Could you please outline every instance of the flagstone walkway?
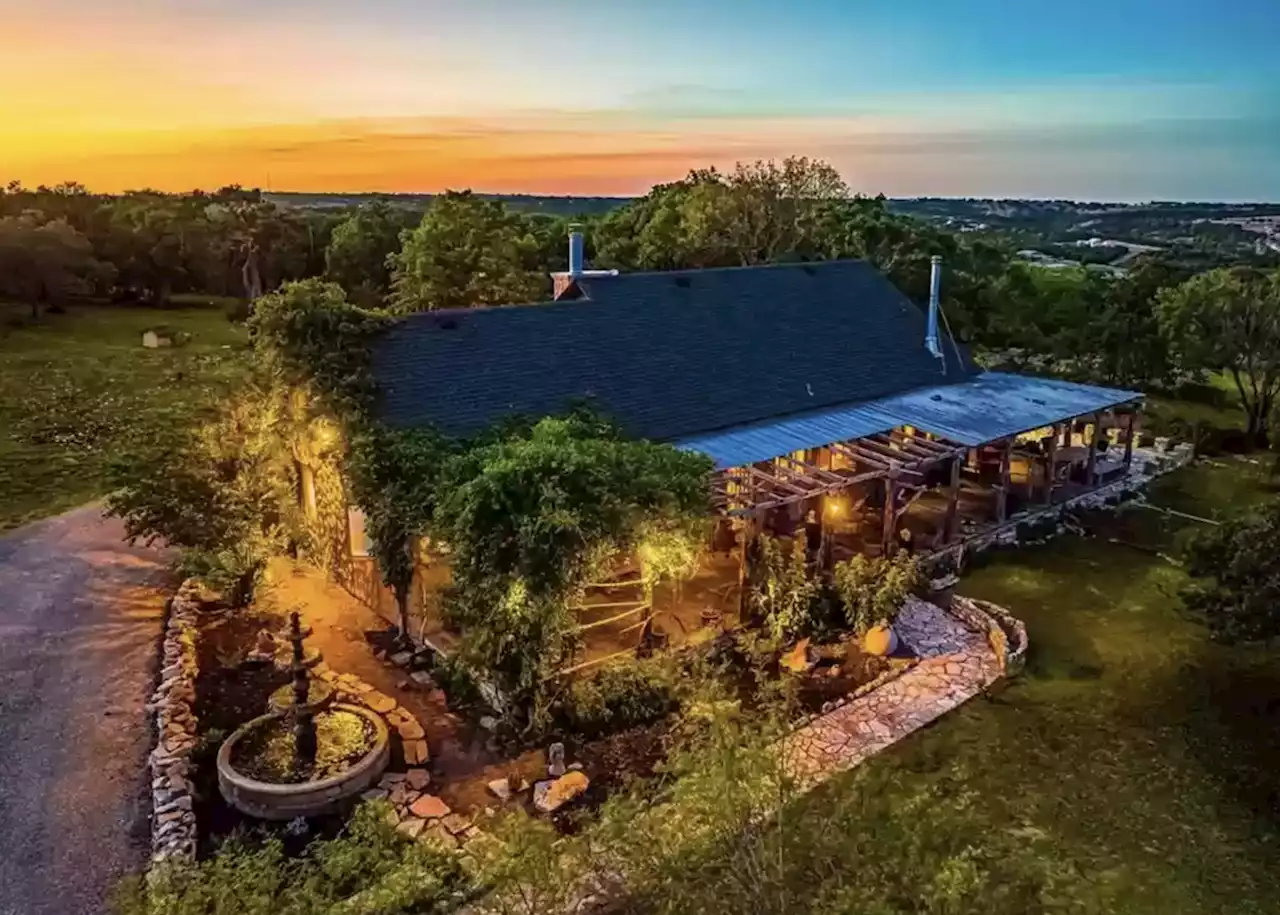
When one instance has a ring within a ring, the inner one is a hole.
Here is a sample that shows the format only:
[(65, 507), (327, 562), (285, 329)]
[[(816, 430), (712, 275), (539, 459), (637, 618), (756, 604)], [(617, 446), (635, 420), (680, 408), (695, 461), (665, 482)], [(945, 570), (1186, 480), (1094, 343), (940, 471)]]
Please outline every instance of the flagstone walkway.
[(900, 637), (922, 660), (903, 675), (796, 730), (783, 744), (794, 772), (808, 788), (853, 767), (978, 694), (1000, 676), (999, 663), (985, 636), (968, 630), (961, 622), (932, 603), (910, 597), (894, 626)]

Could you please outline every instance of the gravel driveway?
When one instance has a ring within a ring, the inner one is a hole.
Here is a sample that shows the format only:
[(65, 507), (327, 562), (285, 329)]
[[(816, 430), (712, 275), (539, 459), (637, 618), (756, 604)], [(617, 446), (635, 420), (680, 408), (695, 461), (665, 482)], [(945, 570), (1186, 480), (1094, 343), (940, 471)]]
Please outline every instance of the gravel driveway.
[(0, 536), (0, 915), (86, 915), (105, 911), (106, 896), (119, 877), (144, 865), (149, 852), (149, 804), (144, 764), (151, 738), (144, 706), (153, 683), (167, 577), (162, 552), (123, 544), (120, 522), (103, 518), (97, 507), (87, 506)]

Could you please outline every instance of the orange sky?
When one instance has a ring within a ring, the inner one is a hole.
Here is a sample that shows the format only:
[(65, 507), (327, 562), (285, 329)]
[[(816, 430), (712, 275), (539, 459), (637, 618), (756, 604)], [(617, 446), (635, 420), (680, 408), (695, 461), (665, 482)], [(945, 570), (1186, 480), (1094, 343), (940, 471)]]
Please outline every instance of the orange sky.
[[(571, 194), (635, 194), (696, 167), (795, 153), (826, 158), (861, 192), (1108, 198), (1256, 199), (1280, 194), (1280, 63), (1264, 53), (1276, 14), (1264, 1), (1238, 21), (1194, 0), (1088, 0), (1072, 16), (1010, 16), (1003, 0), (968, 0), (954, 9), (930, 0), (797, 0), (805, 16), (781, 0), (339, 0), (0, 0), (0, 184), (16, 178), (30, 186), (76, 180), (95, 190), (211, 188), (229, 183), (297, 191), (437, 191), (447, 187)], [(1160, 6), (1160, 17), (1118, 9), (1125, 3)]]

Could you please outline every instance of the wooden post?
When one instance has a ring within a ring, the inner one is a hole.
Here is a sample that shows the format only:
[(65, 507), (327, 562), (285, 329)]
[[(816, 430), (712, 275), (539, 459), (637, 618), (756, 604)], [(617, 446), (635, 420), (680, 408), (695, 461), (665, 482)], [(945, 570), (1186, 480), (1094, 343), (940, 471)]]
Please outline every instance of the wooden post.
[(1045, 504), (1052, 504), (1056, 472), (1056, 462), (1059, 433), (1059, 426), (1055, 423), (1053, 427), (1053, 433), (1050, 437), (1048, 448), (1046, 482), (1044, 497)]
[(1011, 485), (1010, 476), (1011, 453), (1014, 439), (1010, 438), (1006, 440), (1001, 456), (1000, 473), (1001, 480), (997, 500), (997, 521), (1003, 523), (1007, 518), (1007, 502), (1008, 492)]
[(1086, 469), (1086, 485), (1090, 487), (1094, 486), (1096, 482), (1096, 469), (1097, 447), (1099, 437), (1102, 415), (1101, 411), (1092, 415), (1092, 430), (1088, 438), (1088, 449)]
[(1137, 433), (1137, 423), (1141, 409), (1141, 404), (1136, 404), (1129, 413), (1126, 426), (1126, 439), (1124, 455), (1124, 464), (1126, 472), (1130, 469), (1134, 445), (1134, 440)]
[(949, 501), (946, 515), (944, 533), (944, 543), (951, 543), (957, 535), (958, 521), (958, 503), (961, 475), (961, 458), (957, 456), (952, 459), (951, 468)]
[(882, 519), (882, 556), (887, 557), (892, 556), (897, 516), (896, 509), (897, 489), (896, 472), (891, 470), (889, 474), (885, 479), (885, 498)]

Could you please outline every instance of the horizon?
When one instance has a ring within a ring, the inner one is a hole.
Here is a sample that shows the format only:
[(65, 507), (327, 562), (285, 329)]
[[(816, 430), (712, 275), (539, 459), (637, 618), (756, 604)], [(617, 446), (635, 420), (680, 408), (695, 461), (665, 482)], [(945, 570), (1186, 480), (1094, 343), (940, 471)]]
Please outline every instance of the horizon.
[(278, 193), (433, 193), (470, 186), (480, 193), (544, 196), (638, 196), (695, 168), (796, 155), (825, 159), (838, 169), (854, 192), (898, 199), (927, 197), (1136, 203), (1167, 202), (1261, 203), (1280, 200), (1280, 61), (1269, 46), (1280, 30), (1280, 6), (1263, 0), (1230, 0), (1210, 9), (1192, 0), (1084, 0), (1068, 9), (983, 0), (940, 11), (925, 0), (850, 4), (827, 0), (791, 5), (775, 0), (653, 0), (639, 9), (575, 0), (475, 0), (464, 8), (435, 1), (373, 0), (356, 10), (334, 0), (207, 0), (181, 7), (158, 0), (136, 0), (107, 11), (92, 0), (0, 0), (12, 24), (0, 38), (0, 78), (25, 90), (0, 100), (0, 178), (33, 186), (74, 180), (105, 194), (146, 187), (173, 192), (238, 184)]

